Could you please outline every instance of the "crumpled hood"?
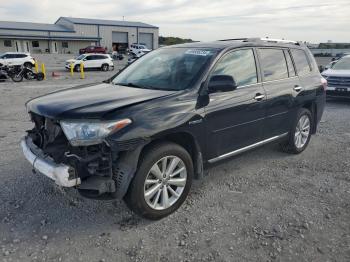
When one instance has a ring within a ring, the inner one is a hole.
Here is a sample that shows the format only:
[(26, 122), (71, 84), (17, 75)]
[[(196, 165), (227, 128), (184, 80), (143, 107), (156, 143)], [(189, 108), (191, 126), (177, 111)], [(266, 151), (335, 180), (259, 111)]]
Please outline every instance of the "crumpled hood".
[(27, 102), (27, 110), (43, 116), (55, 119), (73, 119), (96, 118), (103, 118), (104, 115), (114, 110), (134, 104), (147, 101), (172, 94), (175, 91), (165, 91), (145, 89), (129, 87), (103, 83), (95, 85), (72, 88), (56, 92), (33, 99)]
[(350, 77), (350, 70), (337, 70), (329, 69), (323, 72), (322, 73), (323, 76), (327, 76), (328, 78), (328, 76), (345, 77)]

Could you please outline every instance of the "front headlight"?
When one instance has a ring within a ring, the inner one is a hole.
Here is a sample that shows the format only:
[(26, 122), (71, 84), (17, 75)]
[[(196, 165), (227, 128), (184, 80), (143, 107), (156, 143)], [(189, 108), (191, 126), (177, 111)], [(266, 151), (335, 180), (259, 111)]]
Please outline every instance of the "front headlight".
[(60, 124), (64, 133), (69, 141), (73, 146), (85, 146), (97, 144), (102, 143), (105, 137), (119, 130), (133, 122), (129, 119), (123, 119), (118, 121), (94, 122), (67, 121), (61, 121)]

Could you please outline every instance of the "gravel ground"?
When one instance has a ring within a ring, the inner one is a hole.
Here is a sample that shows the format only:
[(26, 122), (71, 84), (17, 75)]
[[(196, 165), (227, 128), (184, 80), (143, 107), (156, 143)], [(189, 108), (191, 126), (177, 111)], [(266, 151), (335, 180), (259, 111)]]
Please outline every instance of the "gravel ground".
[(0, 83), (0, 149), (0, 260), (9, 261), (184, 261), (350, 261), (350, 101), (329, 101), (317, 134), (313, 137), (307, 150), (299, 155), (289, 155), (281, 152), (277, 145), (269, 145), (212, 166), (206, 171), (204, 179), (195, 181), (187, 201), (176, 213), (160, 221), (155, 222), (142, 219), (131, 213), (122, 201), (98, 201), (81, 198), (74, 190), (61, 190), (44, 176), (32, 173), (30, 165), (23, 157), (18, 141), (31, 126), (23, 104), (30, 98), (59, 89), (80, 84), (103, 80), (114, 73), (88, 72), (86, 80), (72, 79), (62, 70), (60, 78), (40, 82)]

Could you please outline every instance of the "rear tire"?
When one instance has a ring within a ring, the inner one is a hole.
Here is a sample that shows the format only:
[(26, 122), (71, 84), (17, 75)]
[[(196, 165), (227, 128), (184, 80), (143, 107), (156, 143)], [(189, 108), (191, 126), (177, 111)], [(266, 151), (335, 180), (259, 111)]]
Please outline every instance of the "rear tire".
[(44, 80), (45, 75), (41, 72), (37, 73), (36, 77), (37, 81), (41, 81)]
[[(185, 200), (189, 192), (192, 183), (193, 173), (194, 173), (192, 160), (188, 152), (182, 147), (174, 143), (167, 142), (154, 145), (142, 154), (137, 171), (130, 185), (127, 193), (124, 199), (129, 208), (139, 215), (149, 219), (156, 220), (168, 216), (179, 208)], [(155, 193), (149, 193), (154, 191)]]
[(287, 142), (281, 144), (282, 150), (288, 153), (298, 154), (304, 151), (308, 145), (311, 137), (311, 133), (313, 124), (313, 120), (311, 112), (305, 108), (301, 108), (298, 112), (296, 120), (290, 132), (289, 137)]

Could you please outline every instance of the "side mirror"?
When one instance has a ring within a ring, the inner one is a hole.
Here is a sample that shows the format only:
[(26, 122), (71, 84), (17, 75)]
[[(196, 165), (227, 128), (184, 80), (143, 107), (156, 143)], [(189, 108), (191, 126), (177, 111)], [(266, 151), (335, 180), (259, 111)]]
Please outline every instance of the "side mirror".
[(228, 75), (216, 75), (211, 77), (209, 82), (208, 89), (209, 93), (221, 92), (225, 92), (234, 91), (237, 87), (237, 85), (235, 81), (232, 76)]

